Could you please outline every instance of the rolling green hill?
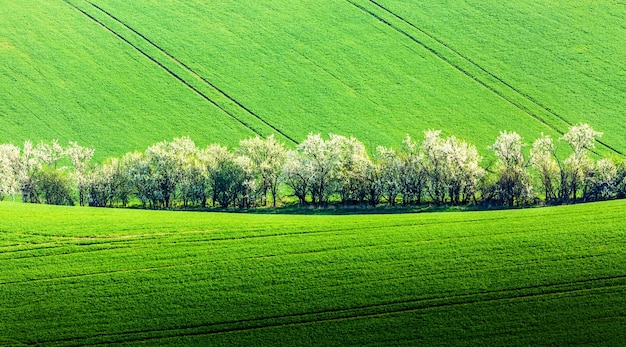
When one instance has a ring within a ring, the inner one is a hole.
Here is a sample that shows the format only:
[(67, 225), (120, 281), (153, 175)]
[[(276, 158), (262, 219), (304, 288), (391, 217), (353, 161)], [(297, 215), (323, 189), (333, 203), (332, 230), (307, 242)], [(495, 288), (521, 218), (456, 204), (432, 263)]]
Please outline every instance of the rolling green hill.
[[(372, 151), (379, 144), (397, 146), (407, 132), (418, 139), (424, 129), (439, 129), (475, 144), (483, 154), (501, 130), (518, 131), (529, 143), (543, 132), (556, 138), (572, 124), (587, 122), (605, 133), (597, 147), (600, 154), (626, 153), (626, 64), (626, 7), (619, 2), (532, 1), (264, 0), (254, 1), (54, 0), (38, 2), (14, 0), (1, 2), (0, 23), (0, 143), (58, 139), (96, 148), (96, 161), (146, 147), (162, 140), (189, 135), (200, 147), (213, 142), (233, 146), (246, 137), (273, 134), (291, 146), (311, 132), (355, 135)], [(618, 345), (626, 340), (626, 237), (625, 200), (600, 203), (535, 209), (482, 212), (336, 216), (200, 213), (57, 207), (0, 202), (0, 345), (299, 345)]]
[(502, 129), (519, 131), (530, 142), (542, 132), (557, 136), (573, 123), (588, 122), (606, 134), (602, 141), (619, 152), (626, 150), (626, 138), (621, 129), (624, 104), (623, 70), (624, 7), (616, 3), (594, 3), (594, 11), (586, 11), (578, 5), (519, 1), (500, 4), (430, 2), (426, 4), (414, 2), (349, 0), (341, 1), (198, 1), (173, 2), (102, 0), (55, 0), (34, 7), (24, 0), (5, 3), (0, 19), (0, 95), (0, 142), (49, 139), (74, 140), (96, 148), (99, 159), (186, 134), (202, 145), (215, 142), (231, 145), (250, 135), (275, 133), (288, 143), (301, 140), (310, 132), (354, 134), (372, 149), (378, 144), (398, 145), (406, 133), (419, 137), (422, 131), (433, 127), (473, 142), (484, 151)]
[(0, 344), (64, 346), (122, 343), (126, 345), (349, 345), (570, 345), (574, 344), (617, 345), (626, 340), (626, 237), (625, 200), (581, 205), (507, 211), (382, 215), (316, 216), (206, 213), (52, 207), (4, 202), (0, 209)]

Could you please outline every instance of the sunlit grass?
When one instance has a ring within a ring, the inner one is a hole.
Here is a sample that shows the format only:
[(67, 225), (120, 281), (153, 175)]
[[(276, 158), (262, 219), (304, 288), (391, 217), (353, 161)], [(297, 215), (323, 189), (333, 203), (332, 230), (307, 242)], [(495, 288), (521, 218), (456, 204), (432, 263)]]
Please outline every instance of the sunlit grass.
[(318, 216), (180, 212), (56, 207), (3, 202), (0, 206), (0, 337), (28, 344), (74, 345), (121, 342), (155, 344), (255, 343), (263, 345), (309, 343), (325, 344), (428, 343), (522, 345), (552, 342), (613, 343), (624, 340), (626, 237), (625, 201), (507, 211), (378, 215)]

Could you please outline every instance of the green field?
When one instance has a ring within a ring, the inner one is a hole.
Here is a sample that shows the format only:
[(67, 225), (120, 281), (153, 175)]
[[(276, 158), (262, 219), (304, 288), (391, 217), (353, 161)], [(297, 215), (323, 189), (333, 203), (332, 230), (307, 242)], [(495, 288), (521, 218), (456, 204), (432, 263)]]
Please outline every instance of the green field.
[(0, 344), (67, 346), (120, 343), (130, 345), (301, 345), (518, 345), (618, 345), (626, 339), (626, 229), (624, 200), (601, 203), (508, 211), (382, 215), (319, 216), (173, 212), (56, 207), (10, 203), (0, 205)]
[(626, 7), (621, 1), (543, 1), (539, 0), (523, 1), (438, 1), (418, 2), (391, 0), (375, 0), (379, 5), (433, 36), (450, 47), (511, 85), (569, 123), (587, 122), (605, 132), (604, 141), (614, 146), (622, 152), (626, 151), (626, 134), (623, 130), (626, 93), (626, 46), (620, 43), (626, 41)]
[(0, 95), (0, 143), (57, 139), (72, 140), (97, 148), (96, 159), (144, 148), (158, 141), (188, 134), (201, 145), (215, 142), (231, 145), (250, 135), (275, 133), (286, 142), (301, 141), (310, 131), (358, 136), (372, 151), (377, 144), (398, 145), (407, 132), (418, 139), (424, 129), (440, 129), (476, 144), (484, 152), (501, 130), (515, 130), (530, 142), (542, 132), (556, 137), (571, 124), (586, 122), (606, 134), (602, 141), (617, 151), (626, 152), (626, 136), (623, 131), (626, 89), (623, 85), (626, 49), (622, 43), (626, 37), (624, 5), (612, 1), (584, 5), (574, 2), (461, 2), (339, 1), (199, 1), (172, 2), (104, 0), (55, 0), (33, 7), (29, 1), (19, 0), (5, 3), (0, 18)]
[(74, 140), (86, 145), (98, 148), (98, 159), (132, 150), (142, 150), (150, 144), (178, 134), (192, 136), (202, 143), (236, 144), (240, 138), (255, 135), (196, 94), (190, 91), (157, 65), (134, 51), (124, 42), (93, 23), (86, 17), (62, 1), (47, 1), (33, 7), (30, 1), (10, 1), (3, 3), (0, 18), (0, 93), (2, 97), (0, 104), (0, 143), (59, 139), (65, 142)]
[[(595, 148), (597, 154), (622, 160), (626, 149), (626, 7), (622, 1), (545, 1), (258, 0), (193, 0), (179, 1), (133, 0), (4, 0), (0, 12), (0, 144), (59, 139), (64, 146), (70, 140), (96, 149), (95, 162), (180, 136), (190, 136), (200, 148), (213, 142), (234, 147), (241, 139), (272, 134), (291, 147), (311, 133), (354, 135), (373, 153), (377, 145), (398, 146), (407, 133), (419, 142), (425, 129), (438, 129), (472, 143), (490, 161), (489, 147), (502, 130), (519, 132), (529, 144), (543, 132), (556, 139), (573, 124), (586, 123), (605, 134)], [(41, 206), (4, 201), (0, 203), (0, 346), (169, 345), (486, 345), (507, 346), (558, 345), (622, 345), (626, 339), (626, 201), (500, 211), (391, 214), (317, 215), (317, 210), (296, 210), (294, 214), (176, 212)]]

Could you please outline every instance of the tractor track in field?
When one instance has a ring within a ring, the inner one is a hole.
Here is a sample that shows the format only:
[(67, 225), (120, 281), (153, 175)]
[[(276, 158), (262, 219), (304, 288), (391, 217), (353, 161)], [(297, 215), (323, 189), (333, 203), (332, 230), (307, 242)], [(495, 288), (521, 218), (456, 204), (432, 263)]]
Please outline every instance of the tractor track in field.
[[(472, 293), (446, 296), (401, 300), (384, 303), (316, 311), (312, 312), (290, 314), (268, 317), (262, 317), (194, 325), (162, 329), (148, 329), (106, 334), (106, 333), (83, 337), (72, 337), (36, 342), (45, 345), (105, 345), (113, 343), (138, 342), (152, 341), (167, 338), (213, 335), (270, 328), (275, 328), (378, 317), (408, 313), (417, 313), (428, 310), (449, 307), (478, 304), (502, 301), (519, 300), (559, 295), (573, 294), (626, 287), (626, 283), (622, 283), (626, 275), (620, 275), (575, 281), (563, 283), (536, 285), (508, 289), (484, 291)], [(146, 334), (161, 334), (158, 336), (139, 336)], [(106, 341), (88, 341), (94, 339), (110, 339)], [(211, 331), (188, 331), (203, 329)]]
[(297, 141), (261, 117), (222, 89), (220, 88), (186, 64), (171, 54), (159, 45), (108, 11), (88, 0), (82, 0), (84, 1), (131, 31), (155, 48), (184, 68), (194, 76), (202, 81), (208, 86), (219, 92), (222, 95), (242, 109), (250, 115), (256, 118), (264, 124), (289, 140), (295, 144), (299, 144)]
[[(138, 240), (152, 240), (157, 239), (162, 236), (176, 236), (185, 235), (217, 233), (220, 230), (215, 229), (213, 230), (194, 230), (150, 233), (123, 235), (105, 236), (58, 236), (43, 234), (23, 232), (18, 234), (22, 236), (55, 237), (65, 239), (57, 241), (40, 243), (36, 245), (53, 244), (100, 245), (101, 244), (111, 244), (119, 242), (125, 243)], [(278, 237), (289, 237), (303, 235), (308, 235), (374, 230), (400, 228), (424, 228), (430, 225), (440, 225), (443, 223), (438, 220), (427, 221), (378, 225), (359, 225), (351, 227), (345, 227), (334, 229), (298, 231), (290, 232), (277, 232), (252, 235), (224, 236), (211, 237), (201, 241), (211, 242), (216, 241), (232, 241)], [(503, 219), (499, 217), (494, 217), (490, 218), (472, 218), (453, 222), (455, 224), (460, 224), (482, 222)], [(460, 239), (500, 235), (503, 233), (489, 233), (491, 234), (471, 235), (463, 235), (445, 238), (444, 240), (453, 239)], [(447, 225), (452, 222), (442, 222)]]
[(24, 280), (8, 282), (0, 282), (0, 285), (16, 285), (33, 283), (46, 282), (51, 282), (59, 280), (68, 280), (80, 278), (94, 277), (120, 274), (138, 272), (147, 272), (164, 269), (175, 268), (190, 267), (197, 266), (200, 264), (190, 263), (183, 263), (185, 264), (167, 265), (157, 266), (140, 268), (132, 269), (125, 269), (109, 271), (104, 271), (88, 273), (68, 275), (63, 276), (43, 278), (39, 278)]
[[(4, 261), (26, 259), (40, 258), (60, 256), (73, 254), (97, 252), (120, 249), (127, 248), (122, 245), (107, 243), (81, 244), (60, 243), (51, 247), (30, 248), (4, 252), (0, 252), (0, 255), (6, 254), (15, 255), (25, 254), (21, 256), (5, 257), (0, 257)], [(84, 248), (80, 251), (64, 251), (56, 253), (32, 255), (23, 253), (44, 252), (50, 252), (66, 250), (70, 247), (93, 247), (95, 246), (100, 248), (86, 249)]]
[[(104, 251), (127, 248), (138, 242), (153, 240), (158, 240), (164, 236), (179, 236), (210, 233), (213, 231), (192, 230), (177, 232), (161, 232), (150, 234), (125, 235), (98, 237), (64, 237), (70, 240), (53, 242), (37, 243), (40, 247), (0, 251), (0, 256), (12, 254), (27, 254), (33, 252), (51, 251), (71, 247), (92, 247), (96, 246), (107, 247), (83, 251), (88, 252)], [(423, 228), (434, 223), (409, 224), (396, 224), (380, 226), (344, 228), (325, 230), (315, 230), (300, 232), (276, 233), (257, 235), (244, 235), (232, 237), (215, 237), (199, 240), (176, 239), (163, 244), (190, 244), (238, 241), (279, 237), (295, 237), (324, 234), (387, 229), (404, 228)], [(440, 242), (455, 242), (461, 240), (502, 236), (523, 235), (526, 231), (522, 230), (514, 232), (492, 232), (488, 234), (472, 235), (458, 235), (439, 238), (432, 238), (418, 239), (390, 242), (381, 244), (353, 246), (352, 248), (377, 247), (401, 244), (410, 244)], [(73, 251), (39, 255), (37, 257), (50, 257), (82, 253)], [(3, 260), (31, 259), (33, 255), (22, 255), (24, 256), (3, 257)], [(338, 248), (308, 251), (304, 253), (312, 253), (333, 250), (346, 249), (344, 247)], [(483, 219), (473, 219), (460, 222), (468, 222), (483, 221)], [(22, 235), (31, 235), (26, 232)], [(296, 252), (291, 254), (301, 254)], [(11, 246), (18, 247), (23, 245)]]
[(380, 22), (386, 25), (395, 31), (403, 35), (436, 56), (438, 58), (464, 75), (495, 94), (524, 113), (534, 118), (547, 127), (561, 134), (564, 133), (546, 122), (545, 120), (526, 109), (524, 106), (509, 98), (502, 93), (465, 69), (451, 61), (451, 60), (436, 50), (404, 30), (395, 25), (381, 16), (359, 4), (351, 0), (345, 0), (358, 9), (374, 18)]
[[(334, 252), (342, 252), (347, 250), (371, 248), (386, 247), (397, 245), (411, 245), (421, 243), (430, 243), (434, 240), (414, 240), (412, 241), (402, 241), (373, 245), (366, 244), (356, 246), (330, 247), (319, 249), (310, 249), (280, 254), (271, 253), (224, 259), (212, 259), (201, 262), (176, 264), (161, 265), (137, 268), (95, 272), (54, 277), (40, 278), (36, 278), (24, 280), (4, 282), (0, 282), (0, 286), (5, 285), (25, 284), (35, 282), (44, 282), (89, 277), (93, 277), (123, 273), (142, 272), (165, 269), (176, 268), (200, 266), (205, 266), (209, 264), (226, 264), (241, 261), (259, 260), (272, 258), (298, 256), (316, 254)], [(381, 277), (369, 281), (373, 283), (421, 277), (431, 277), (437, 275), (437, 273), (431, 273), (426, 276), (417, 276), (413, 274), (409, 275), (385, 277)], [(538, 263), (536, 258), (531, 260), (516, 263), (515, 266), (509, 266), (490, 268), (475, 268), (471, 271), (487, 271), (509, 269), (513, 270), (521, 265), (530, 265)], [(40, 257), (69, 255), (67, 254), (87, 253), (119, 249), (124, 247), (109, 247), (111, 248), (96, 249), (83, 252), (69, 252), (39, 256)], [(607, 255), (602, 253), (581, 256), (569, 257), (557, 256), (559, 260), (575, 260), (587, 258), (595, 258)], [(444, 271), (448, 274), (468, 271), (467, 267), (459, 270), (449, 269), (436, 269), (439, 271)], [(346, 283), (328, 285), (324, 288), (339, 287), (346, 285)], [(549, 256), (541, 260), (550, 260)], [(11, 258), (5, 260), (21, 259), (19, 258)], [(29, 259), (33, 256), (29, 256), (30, 257), (23, 257)]]
[(439, 39), (432, 34), (417, 26), (408, 20), (401, 16), (374, 0), (368, 0), (369, 2), (403, 22), (432, 39), (443, 46), (488, 75), (495, 79), (520, 95), (531, 101), (570, 126), (574, 125), (566, 119), (538, 101), (526, 93), (523, 92), (501, 78), (487, 70), (472, 59), (453, 48), (440, 39)]
[[(488, 83), (453, 61), (437, 50), (374, 12), (353, 0), (346, 0), (348, 3), (396, 31), (422, 47), (449, 65), (454, 68), (518, 109), (563, 136), (563, 131), (548, 122), (543, 118), (528, 108)], [(568, 126), (574, 125), (564, 117), (526, 93), (515, 87), (498, 76), (488, 70), (432, 34), (422, 29), (378, 2), (374, 0), (366, 0), (389, 15), (441, 45), (446, 50), (450, 51), (454, 55), (493, 79), (502, 86), (551, 116), (563, 122)], [(612, 152), (623, 156), (624, 153), (601, 140), (596, 139), (596, 142)]]
[[(163, 232), (152, 234), (127, 235), (108, 237), (86, 237), (82, 238), (68, 237), (69, 240), (53, 242), (37, 243), (37, 247), (0, 251), (0, 258), (4, 255), (58, 250), (70, 247), (92, 247), (96, 246), (107, 247), (78, 252), (65, 252), (40, 255), (36, 257), (49, 257), (88, 252), (102, 251), (128, 248), (137, 242), (160, 240), (162, 236), (180, 236), (184, 235), (210, 233), (210, 231), (187, 231), (185, 232)], [(191, 240), (179, 239), (168, 242), (162, 242), (162, 244), (192, 244), (237, 241), (278, 237), (295, 237), (333, 233), (376, 230), (415, 227), (423, 227), (429, 224), (406, 224), (365, 227), (360, 227), (285, 233), (277, 233), (261, 235), (246, 235), (235, 237), (216, 237), (199, 240), (195, 239)], [(523, 234), (525, 231), (517, 232), (499, 232), (476, 235), (461, 235), (438, 238), (417, 239), (397, 241), (379, 244), (334, 248), (329, 250), (335, 250), (351, 248), (377, 247), (401, 244), (413, 244), (439, 242), (453, 242), (461, 240)], [(4, 257), (3, 260), (32, 259), (32, 255), (11, 257)], [(326, 251), (330, 249), (314, 250), (306, 253), (312, 253)], [(24, 245), (11, 246), (20, 247)], [(300, 254), (296, 252), (291, 254)]]
[(251, 131), (262, 137), (264, 136), (258, 131), (245, 122), (236, 117), (236, 116), (221, 106), (205, 94), (189, 83), (180, 76), (143, 50), (115, 31), (104, 23), (82, 9), (67, 0), (62, 0), (67, 4), (84, 15), (97, 24), (105, 29), (130, 46), (142, 55), (154, 63), (170, 75), (176, 79), (206, 101), (210, 103)]
[[(145, 57), (154, 63), (160, 68), (173, 77), (200, 97), (216, 107), (221, 111), (257, 135), (263, 138), (265, 137), (261, 132), (219, 104), (202, 91), (195, 87), (181, 76), (166, 66), (161, 62), (133, 43), (115, 30), (84, 10), (80, 8), (68, 0), (62, 0), (67, 4), (84, 15), (92, 21), (106, 30), (131, 47)], [(287, 137), (290, 141), (294, 141), (291, 138)], [(169, 56), (164, 50), (163, 53)], [(92, 4), (84, 0), (88, 4)], [(284, 133), (278, 132), (282, 135)]]

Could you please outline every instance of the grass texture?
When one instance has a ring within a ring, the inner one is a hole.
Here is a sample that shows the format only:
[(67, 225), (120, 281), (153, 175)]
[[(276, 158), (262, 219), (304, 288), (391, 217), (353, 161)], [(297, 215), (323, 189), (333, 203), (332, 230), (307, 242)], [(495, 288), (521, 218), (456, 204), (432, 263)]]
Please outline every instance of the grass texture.
[(0, 341), (12, 345), (72, 346), (105, 344), (136, 345), (303, 345), (564, 345), (579, 344), (618, 345), (626, 339), (626, 220), (623, 213), (626, 200), (570, 206), (486, 212), (324, 216), (206, 213), (54, 207), (3, 202), (0, 208)]
[(231, 145), (248, 136), (275, 134), (287, 143), (299, 142), (310, 132), (356, 135), (372, 150), (378, 144), (397, 146), (407, 133), (419, 139), (424, 129), (440, 129), (476, 144), (483, 154), (501, 130), (518, 131), (529, 143), (543, 132), (556, 138), (572, 124), (585, 121), (606, 134), (598, 150), (605, 153), (625, 152), (626, 138), (620, 128), (624, 112), (623, 63), (624, 7), (616, 3), (601, 2), (593, 5), (594, 11), (587, 11), (580, 4), (512, 1), (505, 4), (468, 2), (452, 3), (348, 0), (340, 1), (199, 1), (172, 2), (105, 0), (64, 0), (33, 6), (21, 0), (8, 3), (0, 16), (0, 54), (5, 62), (0, 67), (0, 129), (0, 142), (49, 139), (73, 140), (97, 148), (96, 159), (144, 148), (155, 142), (186, 134), (202, 145), (214, 142)]

